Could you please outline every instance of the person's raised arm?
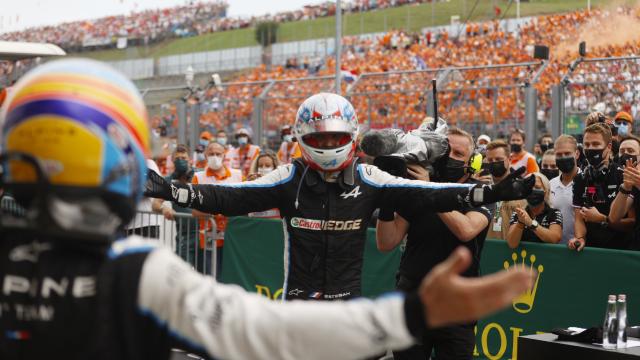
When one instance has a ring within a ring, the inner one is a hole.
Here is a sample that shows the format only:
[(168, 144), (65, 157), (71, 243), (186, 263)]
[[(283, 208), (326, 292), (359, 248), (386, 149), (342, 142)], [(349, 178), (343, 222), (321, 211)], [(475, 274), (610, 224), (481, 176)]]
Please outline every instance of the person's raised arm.
[(505, 200), (521, 199), (527, 197), (536, 181), (532, 176), (524, 179), (518, 178), (524, 170), (514, 172), (498, 184), (492, 185), (444, 183), (436, 183), (405, 179), (393, 176), (372, 165), (359, 164), (358, 171), (360, 176), (364, 182), (377, 190), (377, 206), (395, 210), (401, 208), (405, 209), (410, 212), (421, 212), (425, 211), (440, 212), (445, 212), (473, 207)]
[(487, 208), (485, 213), (478, 211), (470, 211), (464, 214), (458, 211), (454, 211), (443, 213), (438, 213), (439, 217), (447, 227), (460, 241), (467, 242), (473, 239), (485, 229), (489, 224), (491, 218), (489, 210)]
[(150, 171), (145, 190), (145, 196), (149, 196), (173, 201), (182, 206), (198, 210), (204, 213), (213, 213), (228, 216), (244, 215), (250, 212), (262, 211), (274, 208), (278, 208), (281, 200), (280, 191), (281, 186), (292, 180), (295, 174), (295, 165), (289, 164), (278, 168), (270, 173), (253, 181), (231, 184), (210, 184), (192, 185), (170, 184), (161, 177)]
[(406, 234), (409, 228), (409, 224), (403, 217), (396, 213), (394, 220), (387, 221), (379, 217), (376, 226), (376, 243), (379, 251), (385, 252), (393, 250), (402, 240)]
[(478, 278), (465, 278), (458, 275), (471, 264), (471, 254), (466, 248), (459, 248), (445, 261), (434, 268), (423, 280), (418, 291), (406, 295), (384, 296), (377, 300), (361, 299), (345, 302), (273, 301), (261, 295), (246, 292), (238, 286), (217, 283), (213, 278), (200, 275), (167, 249), (153, 250), (145, 260), (139, 282), (138, 305), (140, 312), (168, 331), (170, 335), (216, 358), (267, 359), (349, 359), (370, 357), (390, 349), (400, 350), (409, 346), (428, 329), (453, 324), (473, 321), (510, 305), (512, 300), (531, 287), (534, 278), (526, 269), (513, 269)]
[(521, 219), (524, 215), (520, 213), (525, 211), (521, 208), (516, 208), (511, 216), (510, 223), (505, 240), (506, 240), (509, 247), (513, 249), (518, 247), (520, 243), (525, 227), (524, 221), (523, 223)]

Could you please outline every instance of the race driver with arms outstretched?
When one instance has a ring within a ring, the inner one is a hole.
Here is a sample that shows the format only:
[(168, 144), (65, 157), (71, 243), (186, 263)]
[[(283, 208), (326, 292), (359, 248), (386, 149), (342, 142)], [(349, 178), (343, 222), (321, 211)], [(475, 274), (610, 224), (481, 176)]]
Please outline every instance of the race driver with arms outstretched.
[(361, 295), (361, 273), (366, 231), (373, 211), (378, 207), (402, 208), (418, 212), (445, 212), (492, 202), (525, 198), (533, 187), (532, 177), (521, 180), (516, 172), (498, 185), (447, 184), (408, 180), (392, 176), (372, 165), (360, 164), (354, 157), (358, 132), (358, 120), (352, 104), (340, 95), (320, 92), (304, 101), (297, 112), (294, 129), (303, 156), (254, 181), (235, 184), (205, 185), (173, 185), (151, 172), (145, 195), (175, 201), (184, 206), (206, 212), (234, 216), (275, 208), (279, 208), (284, 224), (285, 246), (285, 278), (283, 290), (283, 298), (334, 300), (350, 298)]

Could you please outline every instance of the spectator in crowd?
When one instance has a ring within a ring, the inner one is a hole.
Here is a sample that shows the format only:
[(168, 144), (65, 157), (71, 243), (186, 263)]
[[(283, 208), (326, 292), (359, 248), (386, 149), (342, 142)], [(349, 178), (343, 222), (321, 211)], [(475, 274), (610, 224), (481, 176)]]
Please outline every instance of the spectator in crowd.
[[(444, 213), (415, 213), (402, 211), (396, 215), (394, 220), (390, 221), (383, 220), (386, 216), (379, 217), (376, 234), (378, 250), (388, 251), (398, 246), (406, 235), (407, 243), (398, 271), (396, 287), (400, 290), (410, 292), (419, 287), (419, 280), (435, 266), (446, 259), (458, 246), (463, 245), (470, 249), (474, 256), (473, 264), (463, 275), (469, 277), (479, 277), (480, 256), (492, 215), (491, 210), (484, 206), (461, 211), (455, 211)], [(426, 359), (434, 351), (438, 358), (458, 358), (471, 359), (475, 343), (474, 322), (429, 331), (422, 338), (422, 343), (404, 351), (394, 352), (394, 359)], [(450, 147), (449, 160), (443, 182), (478, 183), (472, 179), (469, 164), (475, 146), (472, 136), (466, 132), (456, 128), (450, 128), (448, 132)], [(428, 182), (428, 172), (422, 166), (412, 166), (411, 177)], [(438, 237), (429, 237), (429, 234), (438, 234)], [(381, 208), (381, 213), (388, 211)]]
[(573, 206), (573, 189), (574, 179), (581, 169), (577, 166), (577, 159), (579, 155), (576, 139), (572, 136), (568, 135), (561, 135), (556, 139), (554, 147), (555, 159), (557, 167), (561, 175), (550, 180), (550, 194), (549, 203), (553, 209), (557, 209), (561, 212), (563, 221), (561, 244), (567, 244), (570, 239), (574, 237), (574, 232), (575, 214)]
[(277, 154), (278, 159), (281, 164), (286, 164), (290, 163), (293, 159), (301, 156), (299, 146), (292, 133), (292, 129), (290, 125), (284, 125), (281, 130), (281, 138), (282, 142)]
[(509, 139), (511, 154), (510, 163), (511, 169), (516, 170), (522, 167), (526, 168), (524, 176), (535, 172), (539, 172), (539, 168), (534, 155), (524, 150), (524, 146), (526, 138), (525, 132), (519, 129), (516, 129), (511, 132)]
[[(640, 161), (640, 139), (633, 137), (628, 137), (621, 143), (620, 150), (620, 165), (624, 167), (623, 174), (623, 182), (620, 186), (619, 190), (611, 206), (610, 217), (612, 221), (621, 221), (627, 214), (631, 213), (635, 216), (640, 210)], [(640, 223), (636, 221), (631, 237), (631, 242), (629, 249), (636, 250), (640, 250)]]
[[(196, 244), (198, 237), (198, 222), (189, 216), (176, 216), (176, 212), (183, 215), (191, 215), (192, 210), (188, 208), (180, 206), (177, 202), (172, 202), (170, 207), (163, 203), (162, 199), (154, 199), (154, 208), (160, 208), (166, 220), (176, 220), (176, 246), (180, 257), (184, 260), (192, 265), (196, 263)], [(173, 163), (173, 171), (170, 175), (166, 176), (166, 180), (172, 183), (185, 185), (191, 183), (194, 173), (191, 162), (190, 151), (186, 145), (178, 144), (171, 156)]]
[[(199, 249), (198, 254), (202, 254), (203, 258), (197, 258), (199, 264), (203, 264), (205, 273), (211, 275), (211, 250), (209, 250), (212, 246), (216, 246), (216, 258), (217, 274), (219, 274), (221, 269), (224, 238), (224, 234), (227, 223), (227, 218), (219, 214), (214, 214), (215, 228), (213, 228), (209, 216), (211, 215), (194, 209), (191, 214), (196, 217), (203, 217), (199, 223)], [(236, 169), (232, 169), (224, 165), (225, 152), (225, 148), (217, 142), (212, 142), (208, 146), (205, 152), (207, 160), (207, 166), (205, 170), (195, 173), (193, 180), (193, 184), (220, 184), (237, 183), (242, 182), (243, 178), (241, 171)]]
[(482, 134), (477, 138), (476, 145), (476, 150), (484, 157), (486, 153), (486, 149), (487, 145), (491, 142), (491, 138), (487, 135), (486, 134)]
[(247, 180), (251, 181), (263, 176), (274, 170), (280, 165), (280, 163), (276, 155), (272, 151), (267, 150), (258, 155), (252, 163)]
[(562, 215), (560, 211), (549, 206), (550, 186), (548, 179), (542, 173), (533, 173), (536, 178), (536, 183), (533, 191), (526, 200), (528, 205), (525, 208), (517, 207), (511, 217), (509, 229), (506, 240), (510, 248), (517, 248), (521, 242), (531, 242), (550, 243), (555, 244), (561, 242), (563, 224)]
[[(494, 140), (488, 144), (485, 159), (490, 173), (494, 183), (498, 183), (506, 178), (511, 173), (510, 164), (510, 148), (508, 144), (502, 140)], [(525, 200), (512, 200), (514, 201), (497, 202), (495, 211), (491, 221), (487, 237), (495, 239), (506, 239), (509, 226), (508, 222), (516, 207), (523, 207), (527, 204)]]
[(252, 144), (250, 134), (248, 130), (244, 128), (239, 128), (234, 135), (239, 147), (229, 150), (228, 155), (230, 159), (230, 163), (232, 168), (241, 170), (244, 177), (248, 175), (251, 164), (255, 158), (259, 155), (261, 149), (257, 146)]
[(232, 145), (228, 143), (228, 137), (226, 131), (222, 129), (221, 129), (217, 131), (216, 136), (215, 142), (219, 143), (221, 145), (225, 148), (225, 160), (224, 165), (228, 167), (231, 167), (231, 162), (229, 154), (229, 151), (233, 149)]
[(617, 129), (617, 132), (620, 137), (625, 137), (633, 134), (633, 118), (628, 112), (624, 111), (620, 111), (615, 115), (614, 120), (614, 125)]
[(541, 168), (540, 172), (548, 179), (550, 180), (555, 178), (559, 176), (559, 171), (557, 167), (555, 159), (556, 159), (554, 149), (546, 150), (542, 157), (540, 166)]
[(608, 124), (594, 123), (585, 129), (583, 139), (585, 156), (589, 165), (575, 177), (573, 188), (573, 203), (575, 214), (574, 237), (568, 243), (568, 248), (580, 251), (586, 246), (620, 249), (626, 249), (629, 241), (623, 232), (633, 226), (634, 220), (626, 218), (616, 222), (609, 219), (609, 213), (612, 201), (617, 196), (618, 187), (622, 182), (621, 173), (616, 171), (617, 165), (611, 160), (612, 146), (612, 135)]
[(536, 157), (536, 161), (539, 166), (541, 165), (542, 159), (546, 151), (553, 148), (553, 138), (550, 133), (546, 133), (539, 137), (537, 143), (535, 144), (534, 151)]
[(640, 156), (640, 138), (633, 136), (627, 136), (622, 139), (620, 145), (619, 154), (620, 154), (618, 163), (620, 168), (624, 167), (629, 159), (634, 163), (638, 161), (638, 156)]
[[(274, 170), (280, 165), (276, 155), (270, 151), (264, 151), (252, 163), (250, 172), (247, 178), (248, 182), (259, 178), (269, 173)], [(272, 218), (277, 219), (281, 217), (278, 208), (268, 210), (259, 212), (252, 212), (247, 215), (251, 217), (268, 218)]]

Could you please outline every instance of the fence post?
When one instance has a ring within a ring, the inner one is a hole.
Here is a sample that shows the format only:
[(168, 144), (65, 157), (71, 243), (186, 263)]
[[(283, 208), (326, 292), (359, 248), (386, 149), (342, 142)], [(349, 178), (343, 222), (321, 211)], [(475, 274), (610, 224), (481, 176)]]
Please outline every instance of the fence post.
[(200, 114), (200, 103), (196, 102), (190, 106), (190, 134), (189, 138), (191, 151), (195, 151), (196, 146), (199, 144), (199, 140), (200, 128), (199, 124)]
[(187, 115), (186, 102), (185, 100), (179, 100), (176, 105), (176, 113), (178, 117), (178, 144), (186, 144), (187, 141), (186, 132), (187, 121), (186, 120)]
[(537, 90), (532, 86), (527, 86), (524, 88), (525, 106), (525, 122), (526, 144), (526, 150), (532, 151), (538, 135), (537, 134), (538, 130), (537, 121)]
[(562, 134), (563, 130), (565, 94), (564, 87), (562, 84), (556, 84), (551, 87), (551, 98), (552, 102), (551, 115), (551, 131), (553, 138), (556, 138)]
[(261, 97), (257, 97), (253, 99), (252, 128), (253, 126), (254, 143), (259, 146), (263, 146), (263, 138), (264, 104), (265, 100)]

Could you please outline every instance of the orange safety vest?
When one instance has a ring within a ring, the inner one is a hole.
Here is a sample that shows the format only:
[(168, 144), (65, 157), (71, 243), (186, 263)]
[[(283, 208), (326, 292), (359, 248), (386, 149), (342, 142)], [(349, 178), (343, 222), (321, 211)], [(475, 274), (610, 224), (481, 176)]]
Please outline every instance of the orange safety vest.
[(282, 142), (279, 150), (277, 156), (279, 161), (281, 165), (288, 164), (292, 162), (294, 158), (302, 157), (300, 150), (298, 142)]
[(243, 148), (241, 147), (230, 149), (226, 156), (230, 159), (231, 168), (241, 170), (243, 175), (246, 177), (250, 171), (250, 167), (253, 161), (260, 153), (260, 149), (257, 145), (250, 144)]

